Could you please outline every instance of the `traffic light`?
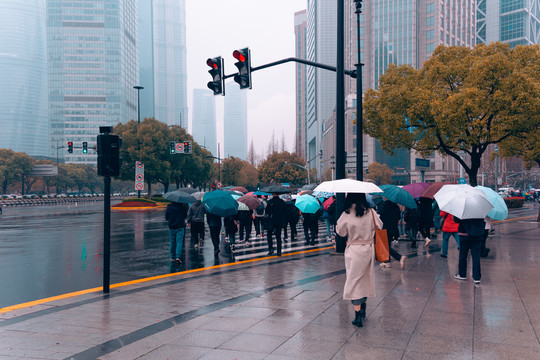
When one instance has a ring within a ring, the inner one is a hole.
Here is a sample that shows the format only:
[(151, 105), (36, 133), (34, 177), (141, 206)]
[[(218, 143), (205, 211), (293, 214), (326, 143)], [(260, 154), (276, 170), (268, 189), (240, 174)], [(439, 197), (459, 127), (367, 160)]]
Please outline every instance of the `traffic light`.
[(176, 152), (176, 143), (173, 141), (171, 141), (170, 144), (170, 154), (175, 154)]
[(186, 141), (182, 144), (184, 145), (183, 149), (184, 147), (184, 154), (191, 154), (192, 152), (191, 141)]
[(98, 154), (97, 165), (98, 175), (112, 177), (120, 175), (120, 149), (122, 142), (121, 138), (117, 135), (105, 134), (101, 134), (97, 136), (97, 150)]
[(248, 47), (243, 49), (233, 51), (233, 57), (238, 60), (235, 65), (238, 69), (238, 74), (234, 76), (234, 81), (240, 85), (240, 89), (252, 88), (251, 79), (251, 66), (250, 51)]
[(212, 81), (207, 83), (208, 88), (214, 92), (214, 95), (225, 95), (224, 72), (224, 60), (219, 55), (218, 57), (212, 58), (207, 59), (207, 65), (211, 68), (208, 72), (212, 77)]
[(88, 144), (87, 142), (83, 142), (82, 145), (82, 151), (85, 155), (88, 151)]
[(73, 153), (73, 142), (69, 142), (67, 143), (68, 147), (68, 153)]

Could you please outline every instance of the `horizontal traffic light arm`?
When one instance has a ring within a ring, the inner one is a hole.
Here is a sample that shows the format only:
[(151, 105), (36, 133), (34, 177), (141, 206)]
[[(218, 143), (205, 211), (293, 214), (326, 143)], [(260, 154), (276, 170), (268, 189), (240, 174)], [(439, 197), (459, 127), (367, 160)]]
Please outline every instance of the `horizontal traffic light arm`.
[[(251, 72), (271, 67), (289, 62), (295, 62), (320, 68), (336, 72), (336, 67), (331, 66), (299, 58), (291, 57), (284, 59), (280, 60), (259, 66), (251, 68)], [(344, 73), (348, 75), (352, 78), (356, 78), (356, 70), (345, 70)], [(223, 79), (234, 77), (239, 72), (228, 75), (224, 75)]]

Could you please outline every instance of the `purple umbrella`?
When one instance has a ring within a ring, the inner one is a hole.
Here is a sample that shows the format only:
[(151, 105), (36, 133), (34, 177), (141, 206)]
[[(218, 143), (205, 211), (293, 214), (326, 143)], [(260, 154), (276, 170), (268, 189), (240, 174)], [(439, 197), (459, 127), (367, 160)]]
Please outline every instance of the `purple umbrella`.
[(422, 194), (425, 189), (430, 186), (430, 183), (423, 182), (421, 183), (414, 183), (403, 186), (402, 189), (406, 190), (408, 192), (415, 198), (421, 197)]

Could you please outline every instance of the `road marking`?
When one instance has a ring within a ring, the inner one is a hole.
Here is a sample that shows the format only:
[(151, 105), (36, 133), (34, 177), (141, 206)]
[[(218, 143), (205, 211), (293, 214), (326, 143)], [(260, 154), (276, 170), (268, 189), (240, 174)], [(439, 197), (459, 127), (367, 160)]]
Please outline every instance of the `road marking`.
[[(119, 283), (110, 285), (110, 288), (117, 288), (161, 279), (199, 272), (244, 264), (254, 262), (278, 258), (277, 256), (265, 256), (267, 257), (246, 260), (207, 267), (166, 274)], [(95, 288), (87, 289), (55, 296), (51, 297), (5, 307), (0, 309), (0, 314), (22, 309), (55, 301), (79, 296), (104, 290), (103, 287), (97, 287)], [(314, 249), (284, 254), (282, 254), (282, 257), (309, 253), (324, 251), (331, 249), (333, 249), (333, 246)]]

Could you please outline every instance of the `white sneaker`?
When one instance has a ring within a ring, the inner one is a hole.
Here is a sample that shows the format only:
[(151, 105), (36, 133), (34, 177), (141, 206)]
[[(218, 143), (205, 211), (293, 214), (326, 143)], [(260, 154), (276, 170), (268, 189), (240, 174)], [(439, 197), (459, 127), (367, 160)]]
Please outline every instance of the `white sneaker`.
[(383, 262), (379, 264), (381, 265), (379, 266), (386, 268), (387, 268), (391, 267), (390, 262)]
[(398, 240), (393, 240), (392, 243), (392, 245), (398, 245), (399, 241), (398, 243)]
[(430, 243), (431, 243), (432, 240), (430, 238), (426, 237), (425, 240), (425, 248), (428, 248)]

